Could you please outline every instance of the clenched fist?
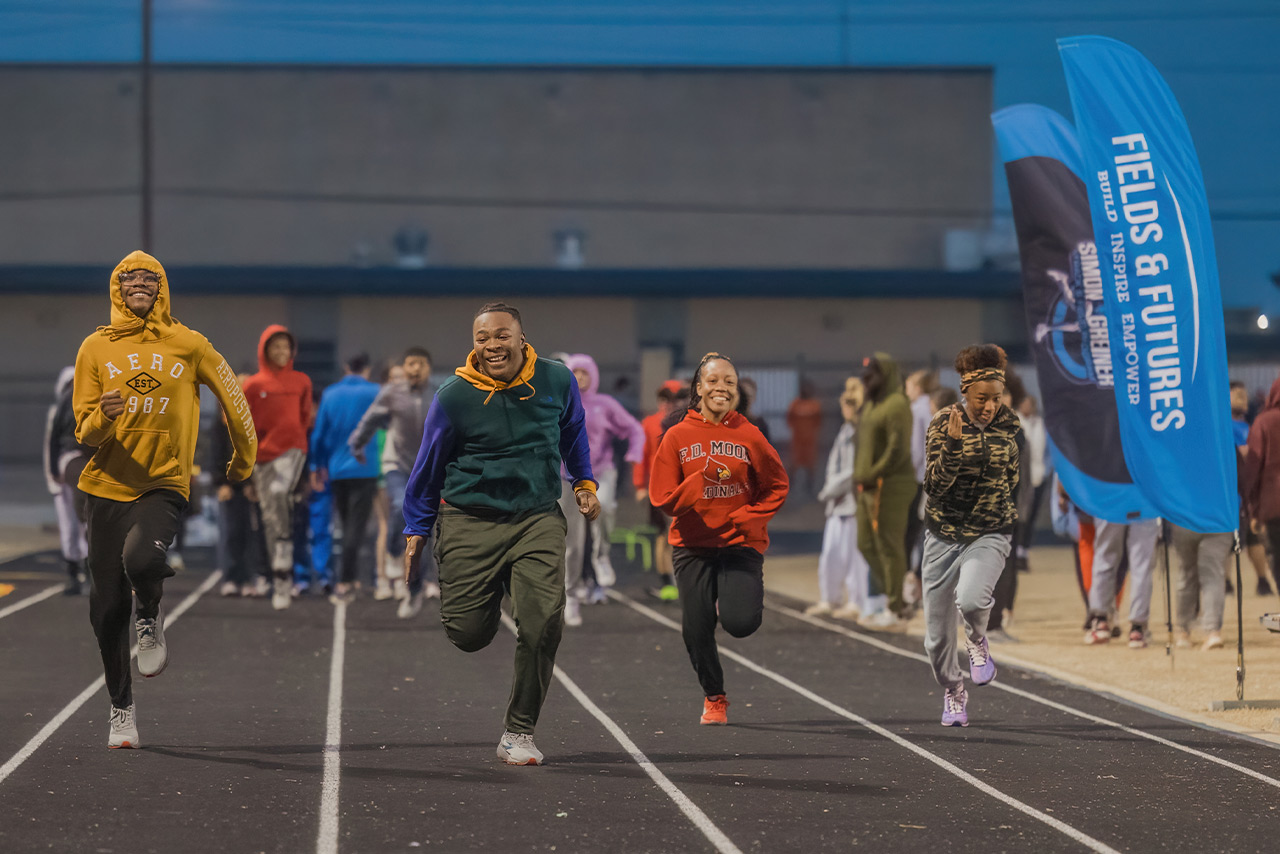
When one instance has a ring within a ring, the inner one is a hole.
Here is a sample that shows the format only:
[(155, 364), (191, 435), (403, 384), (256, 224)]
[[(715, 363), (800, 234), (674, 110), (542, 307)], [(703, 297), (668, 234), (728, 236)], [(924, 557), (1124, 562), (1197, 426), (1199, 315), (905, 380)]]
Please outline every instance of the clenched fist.
[(113, 390), (103, 394), (100, 400), (100, 408), (104, 416), (109, 420), (113, 421), (125, 411), (125, 403), (121, 395), (119, 390)]

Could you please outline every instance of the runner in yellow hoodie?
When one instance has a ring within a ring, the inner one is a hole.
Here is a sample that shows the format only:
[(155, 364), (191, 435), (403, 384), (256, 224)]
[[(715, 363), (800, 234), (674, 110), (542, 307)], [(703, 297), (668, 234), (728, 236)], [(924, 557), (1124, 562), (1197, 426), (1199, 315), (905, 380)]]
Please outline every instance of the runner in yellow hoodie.
[(137, 250), (121, 260), (110, 280), (111, 322), (84, 339), (76, 359), (73, 398), (77, 440), (97, 449), (78, 481), (87, 496), (88, 558), (91, 580), (90, 617), (101, 651), (111, 703), (109, 747), (139, 747), (131, 684), (129, 618), (137, 595), (138, 668), (144, 676), (157, 676), (168, 664), (160, 606), (163, 579), (174, 574), (165, 559), (186, 507), (199, 422), (199, 383), (210, 387), (225, 411), (234, 452), (227, 471), (231, 483), (248, 479), (256, 459), (256, 436), (246, 400), (234, 373), (206, 338), (171, 317), (168, 283), (163, 266), (151, 256)]

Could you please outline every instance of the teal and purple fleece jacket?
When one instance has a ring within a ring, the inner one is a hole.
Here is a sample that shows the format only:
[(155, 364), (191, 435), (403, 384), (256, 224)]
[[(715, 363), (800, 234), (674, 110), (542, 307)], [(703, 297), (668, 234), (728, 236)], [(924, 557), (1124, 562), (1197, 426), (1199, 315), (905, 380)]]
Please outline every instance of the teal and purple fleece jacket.
[(532, 347), (526, 344), (526, 362), (519, 375), (509, 383), (496, 382), (479, 371), (475, 353), (441, 386), (427, 412), (422, 442), (408, 483), (404, 503), (405, 535), (430, 536), (442, 501), (467, 513), (488, 517), (515, 517), (552, 510), (561, 495), (560, 469), (562, 461), (578, 489), (595, 490), (583, 407), (574, 375), (563, 364), (538, 358)]

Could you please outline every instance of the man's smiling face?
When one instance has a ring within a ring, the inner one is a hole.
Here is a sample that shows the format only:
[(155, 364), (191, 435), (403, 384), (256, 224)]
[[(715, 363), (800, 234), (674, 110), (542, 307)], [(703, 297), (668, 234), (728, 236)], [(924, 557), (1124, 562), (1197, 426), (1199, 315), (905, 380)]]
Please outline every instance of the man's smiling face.
[(122, 297), (127, 308), (138, 317), (142, 318), (147, 316), (153, 307), (158, 296), (160, 281), (159, 276), (150, 270), (136, 269), (120, 273), (119, 280)]
[(482, 314), (475, 318), (473, 325), (473, 342), (481, 371), (498, 382), (509, 382), (516, 377), (523, 366), (523, 348), (525, 341), (521, 325), (511, 314), (501, 311), (493, 311)]

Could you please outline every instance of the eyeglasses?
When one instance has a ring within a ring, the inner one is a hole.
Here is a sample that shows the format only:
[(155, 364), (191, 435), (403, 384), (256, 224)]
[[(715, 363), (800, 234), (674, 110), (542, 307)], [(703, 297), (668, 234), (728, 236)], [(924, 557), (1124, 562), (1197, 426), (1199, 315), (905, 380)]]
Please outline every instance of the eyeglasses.
[(160, 280), (157, 275), (148, 271), (127, 271), (121, 273), (118, 278), (120, 282), (139, 282), (150, 285), (158, 285)]

